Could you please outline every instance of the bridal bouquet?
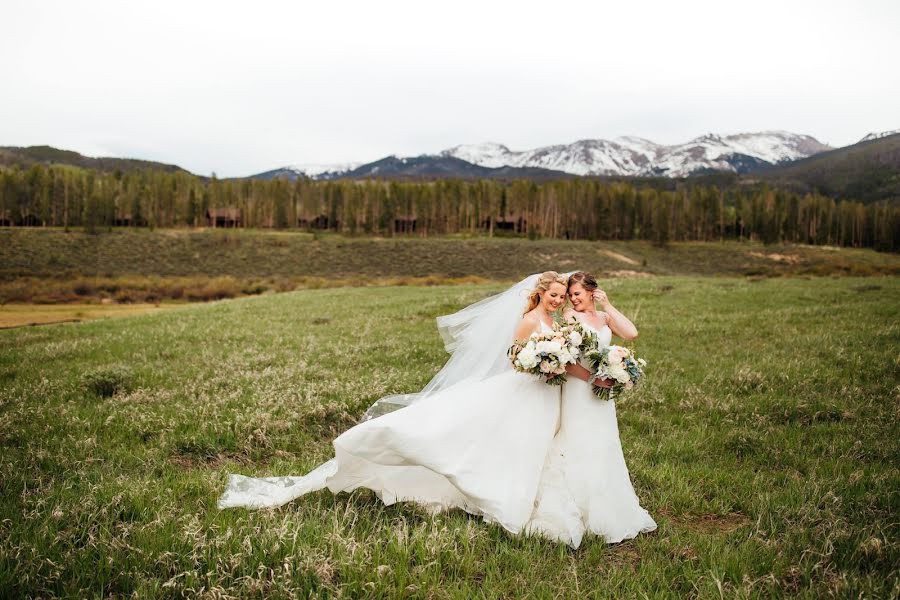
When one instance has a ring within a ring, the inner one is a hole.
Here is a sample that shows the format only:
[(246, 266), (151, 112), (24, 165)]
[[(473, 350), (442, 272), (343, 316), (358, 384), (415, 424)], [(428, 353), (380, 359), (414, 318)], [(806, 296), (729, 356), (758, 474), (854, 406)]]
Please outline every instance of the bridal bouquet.
[(593, 345), (593, 335), (575, 321), (564, 325), (554, 324), (553, 331), (545, 333), (534, 332), (527, 340), (515, 342), (507, 352), (515, 371), (532, 374), (541, 377), (550, 385), (560, 385), (566, 381), (566, 365), (575, 363), (583, 350)]
[(596, 377), (613, 380), (613, 387), (607, 388), (592, 386), (596, 396), (603, 398), (612, 399), (621, 392), (631, 390), (640, 380), (644, 376), (643, 367), (647, 365), (644, 359), (635, 357), (634, 353), (629, 349), (621, 346), (612, 345), (590, 349), (585, 352), (584, 357)]

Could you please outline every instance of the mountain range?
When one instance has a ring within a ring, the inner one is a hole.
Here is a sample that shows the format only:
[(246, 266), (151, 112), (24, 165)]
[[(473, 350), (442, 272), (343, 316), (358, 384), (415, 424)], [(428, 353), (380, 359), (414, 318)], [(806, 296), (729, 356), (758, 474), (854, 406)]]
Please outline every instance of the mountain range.
[(814, 155), (833, 149), (810, 136), (783, 131), (766, 131), (728, 135), (707, 134), (682, 144), (664, 145), (643, 138), (630, 136), (616, 138), (612, 140), (590, 139), (520, 151), (512, 151), (505, 145), (493, 142), (455, 146), (437, 153), (406, 157), (390, 156), (371, 163), (354, 163), (342, 165), (300, 165), (284, 167), (253, 176), (259, 178), (306, 176), (315, 179), (405, 176), (445, 176), (468, 177), (502, 176), (543, 177), (564, 176), (686, 177), (694, 174), (719, 171), (746, 173)]
[[(588, 140), (516, 152), (501, 144), (491, 143), (455, 146), (438, 153), (407, 157), (390, 156), (364, 164), (286, 166), (249, 177), (263, 179), (308, 177), (319, 180), (348, 179), (428, 179), (451, 178), (484, 179), (554, 179), (584, 176), (611, 177), (652, 177), (660, 181), (688, 176), (703, 176), (713, 182), (767, 182), (805, 192), (817, 192), (836, 198), (849, 198), (867, 202), (900, 197), (900, 130), (866, 134), (859, 142), (840, 148), (831, 148), (812, 137), (783, 131), (721, 135), (709, 134), (682, 144), (667, 146), (637, 137), (622, 137), (611, 140)], [(84, 156), (76, 152), (45, 146), (0, 147), (0, 166), (65, 165), (102, 171), (126, 172), (149, 169), (189, 173), (176, 165), (134, 159)]]

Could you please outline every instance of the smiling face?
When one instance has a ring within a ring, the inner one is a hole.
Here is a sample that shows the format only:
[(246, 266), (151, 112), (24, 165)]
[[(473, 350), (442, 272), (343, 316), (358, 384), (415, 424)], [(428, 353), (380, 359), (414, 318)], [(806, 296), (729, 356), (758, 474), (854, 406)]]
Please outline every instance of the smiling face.
[(568, 295), (574, 309), (579, 312), (583, 312), (593, 307), (592, 293), (586, 290), (582, 284), (578, 283), (573, 283), (568, 290)]
[(541, 296), (541, 303), (547, 312), (552, 312), (558, 310), (566, 300), (566, 288), (562, 283), (554, 282), (549, 287)]

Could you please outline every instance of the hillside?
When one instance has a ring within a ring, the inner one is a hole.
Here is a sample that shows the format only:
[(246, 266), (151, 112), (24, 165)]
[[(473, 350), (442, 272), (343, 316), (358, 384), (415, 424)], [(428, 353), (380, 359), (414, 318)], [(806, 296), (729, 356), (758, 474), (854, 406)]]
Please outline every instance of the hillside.
[(122, 229), (101, 236), (53, 229), (0, 229), (0, 281), (22, 277), (121, 276), (135, 275), (160, 276), (305, 277), (370, 280), (387, 277), (477, 277), (505, 280), (548, 269), (564, 270), (585, 269), (609, 276), (642, 274), (649, 275), (733, 275), (900, 274), (900, 256), (871, 250), (780, 244), (767, 245), (735, 242), (673, 243), (664, 249), (643, 241), (603, 242), (485, 238), (349, 238), (328, 235), (320, 239), (301, 233), (172, 230), (151, 232)]
[(753, 175), (750, 179), (759, 179), (790, 187), (799, 192), (814, 191), (831, 197), (869, 202), (888, 199), (900, 199), (900, 133), (862, 141), (853, 145), (821, 153), (814, 156), (771, 168)]
[(105, 157), (88, 157), (73, 151), (59, 149), (49, 146), (32, 146), (30, 147), (0, 147), (0, 166), (17, 166), (25, 169), (35, 164), (48, 165), (65, 165), (107, 172), (128, 172), (142, 170), (158, 170), (168, 172), (189, 172), (176, 165), (137, 159)]

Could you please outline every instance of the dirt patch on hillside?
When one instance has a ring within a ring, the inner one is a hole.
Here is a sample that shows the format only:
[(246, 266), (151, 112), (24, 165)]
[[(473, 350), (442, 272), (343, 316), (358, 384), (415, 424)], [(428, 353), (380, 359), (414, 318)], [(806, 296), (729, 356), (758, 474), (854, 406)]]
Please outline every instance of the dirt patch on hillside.
[(602, 254), (619, 261), (628, 264), (636, 266), (640, 264), (639, 262), (620, 253), (615, 252), (610, 250), (601, 250)]
[(763, 258), (785, 264), (794, 265), (799, 263), (803, 260), (799, 255), (790, 255), (775, 253), (766, 254), (761, 252), (749, 251), (746, 255), (758, 258)]
[(622, 277), (643, 278), (654, 277), (651, 273), (637, 271), (631, 270), (616, 270), (612, 271), (608, 271), (604, 274), (609, 277)]

